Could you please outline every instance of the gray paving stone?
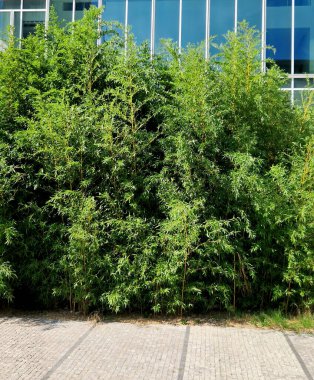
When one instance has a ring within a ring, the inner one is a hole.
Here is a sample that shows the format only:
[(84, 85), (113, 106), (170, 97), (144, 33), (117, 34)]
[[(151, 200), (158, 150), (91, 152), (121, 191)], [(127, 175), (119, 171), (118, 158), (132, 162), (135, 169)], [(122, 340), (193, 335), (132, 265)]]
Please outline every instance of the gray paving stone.
[(27, 380), (46, 379), (75, 379), (90, 380), (94, 379), (141, 380), (171, 380), (206, 380), (210, 379), (245, 380), (263, 379), (268, 380), (312, 380), (314, 376), (314, 335), (285, 334), (276, 331), (241, 328), (226, 328), (214, 326), (175, 326), (168, 324), (141, 325), (128, 323), (101, 323), (94, 325), (88, 322), (68, 321), (54, 321), (26, 318), (0, 318), (0, 380), (23, 379)]
[(293, 334), (287, 334), (292, 344), (306, 367), (313, 379), (314, 377), (314, 339), (313, 335), (299, 334), (301, 335)]

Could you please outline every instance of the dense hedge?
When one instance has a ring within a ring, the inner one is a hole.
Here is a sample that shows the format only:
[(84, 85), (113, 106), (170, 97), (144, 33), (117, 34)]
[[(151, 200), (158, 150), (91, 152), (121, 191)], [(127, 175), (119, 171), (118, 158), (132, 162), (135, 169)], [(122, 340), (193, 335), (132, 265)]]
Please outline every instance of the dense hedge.
[[(205, 61), (202, 46), (190, 47), (179, 54), (175, 46), (166, 41), (164, 51), (151, 61), (148, 46), (136, 46), (130, 36), (126, 53), (124, 37), (116, 23), (100, 25), (97, 9), (92, 9), (79, 21), (62, 28), (53, 19), (47, 32), (39, 26), (35, 34), (22, 41), (18, 49), (16, 41), (11, 40), (8, 49), (0, 54), (0, 294), (3, 304), (8, 300), (19, 306), (46, 307), (69, 306), (72, 310), (141, 311), (160, 313), (178, 313), (216, 309), (247, 309), (278, 307), (292, 311), (314, 309), (314, 242), (313, 151), (314, 147), (312, 93), (302, 106), (291, 106), (288, 94), (280, 89), (287, 78), (274, 64), (266, 73), (261, 72), (259, 41), (257, 32), (242, 24), (237, 34), (229, 33), (219, 55)], [(101, 37), (103, 44), (95, 43)]]

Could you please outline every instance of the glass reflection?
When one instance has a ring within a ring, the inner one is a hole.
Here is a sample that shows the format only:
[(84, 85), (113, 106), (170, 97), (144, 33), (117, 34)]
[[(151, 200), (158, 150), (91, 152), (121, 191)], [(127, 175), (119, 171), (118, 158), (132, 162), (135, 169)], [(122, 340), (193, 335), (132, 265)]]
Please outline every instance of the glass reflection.
[(14, 34), (15, 38), (19, 39), (21, 38), (20, 31), (20, 24), (21, 12), (14, 12)]
[(103, 14), (103, 19), (106, 21), (117, 21), (123, 24), (125, 23), (125, 0), (103, 0), (103, 4), (105, 8)]
[(19, 9), (21, 7), (21, 3), (20, 0), (0, 0), (0, 9)]
[(261, 30), (262, 18), (262, 1), (260, 0), (238, 0), (238, 22), (245, 20), (248, 22), (250, 27), (256, 27), (260, 32)]
[(84, 14), (84, 10), (88, 10), (89, 9), (93, 6), (98, 7), (98, 0), (86, 1), (84, 1), (76, 0), (75, 5), (75, 20), (78, 20), (82, 18)]
[(59, 20), (63, 22), (63, 24), (67, 23), (72, 21), (72, 17), (73, 9), (72, 1), (56, 0), (51, 0), (51, 6), (53, 6), (58, 16)]
[(314, 87), (314, 79), (312, 78), (296, 78), (298, 79), (294, 79), (294, 88), (305, 88)]
[[(305, 104), (308, 104), (309, 100), (309, 98), (311, 95), (311, 91), (313, 91), (313, 89), (305, 89), (303, 90), (295, 90), (294, 93), (294, 103), (295, 105), (299, 105), (301, 106)], [(313, 102), (310, 103), (313, 105)]]
[(290, 74), (291, 70), (291, 6), (273, 6), (273, 2), (268, 1), (267, 2), (267, 20), (266, 41), (267, 45), (273, 46), (275, 48), (275, 52), (268, 49), (266, 53), (267, 58), (271, 58), (275, 60), (278, 66)]
[(7, 47), (7, 43), (9, 31), (10, 23), (10, 12), (3, 12), (1, 13), (0, 14), (0, 51), (2, 51)]
[(314, 73), (314, 26), (313, 22), (314, 18), (314, 5), (309, 2), (303, 6), (296, 6), (295, 11), (295, 62), (294, 73)]
[(190, 43), (196, 44), (201, 42), (205, 40), (205, 35), (206, 29), (205, 25), (206, 19), (206, 0), (183, 0), (182, 9), (182, 46), (184, 47)]
[(23, 9), (45, 9), (46, 7), (46, 0), (29, 0), (25, 1), (25, 0), (23, 2)]
[(35, 32), (36, 25), (40, 24), (44, 24), (45, 20), (45, 12), (23, 12), (22, 19), (22, 37), (25, 38), (30, 34)]
[[(214, 40), (214, 44), (222, 44), (225, 40), (223, 36), (229, 31), (234, 29), (235, 4), (234, 0), (211, 0), (211, 8), (210, 15), (211, 13), (210, 26), (210, 32), (211, 36), (216, 36)], [(211, 47), (211, 53), (214, 54), (218, 52), (215, 48)]]
[(151, 27), (151, 0), (129, 0), (128, 9), (128, 24), (132, 27), (131, 30), (135, 37), (135, 41), (139, 44), (146, 40), (150, 41)]
[(289, 89), (292, 87), (292, 83), (291, 79), (287, 79), (285, 83), (283, 84), (282, 88)]
[(155, 30), (156, 48), (160, 47), (160, 40), (166, 38), (171, 39), (175, 42), (179, 41), (178, 40), (179, 30), (179, 0), (156, 0)]

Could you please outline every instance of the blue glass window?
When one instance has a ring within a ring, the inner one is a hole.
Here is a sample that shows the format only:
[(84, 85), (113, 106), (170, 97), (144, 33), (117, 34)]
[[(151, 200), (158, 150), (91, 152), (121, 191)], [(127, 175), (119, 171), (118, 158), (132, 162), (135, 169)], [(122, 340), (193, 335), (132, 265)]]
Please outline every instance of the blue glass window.
[(294, 91), (294, 104), (297, 105), (302, 106), (305, 100), (306, 102), (307, 100), (309, 95), (307, 90), (299, 91)]
[(3, 12), (1, 13), (0, 14), (0, 51), (1, 51), (7, 47), (8, 34), (9, 30), (10, 22), (10, 12)]
[(308, 6), (300, 7), (296, 7), (295, 14), (295, 56), (294, 73), (314, 73), (314, 26), (313, 22), (314, 18), (314, 5), (309, 4)]
[(103, 0), (104, 11), (103, 14), (103, 19), (106, 21), (117, 21), (123, 24), (125, 23), (125, 0)]
[(267, 49), (267, 58), (271, 58), (275, 60), (278, 66), (287, 72), (291, 74), (291, 6), (279, 7), (274, 7), (269, 5), (270, 0), (268, 0), (267, 5), (267, 20), (266, 41), (267, 45), (273, 46), (275, 48), (275, 52)]
[(75, 7), (76, 11), (82, 11), (90, 9), (91, 5), (92, 6), (98, 7), (98, 1), (86, 1), (82, 2), (76, 2)]
[(23, 3), (23, 8), (26, 9), (45, 9), (46, 7), (46, 0), (30, 0), (26, 1), (24, 0)]
[[(271, 7), (277, 7), (292, 6), (292, 0), (268, 0), (268, 6)], [(298, 6), (306, 6), (311, 5), (311, 0), (295, 0), (295, 5)]]
[(88, 1), (84, 1), (76, 0), (75, 5), (75, 20), (81, 19), (82, 18), (84, 14), (84, 10), (88, 10), (92, 6), (98, 7), (98, 0)]
[(72, 16), (73, 6), (72, 1), (55, 0), (51, 0), (51, 4), (54, 8), (57, 14), (60, 21), (64, 21), (65, 23), (73, 21), (72, 20)]
[(142, 43), (143, 41), (150, 40), (151, 30), (151, 0), (129, 0), (128, 9), (128, 24), (132, 27), (131, 30), (135, 37), (135, 41), (138, 43)]
[(14, 12), (14, 36), (19, 39), (20, 37), (20, 24), (21, 12)]
[[(21, 6), (21, 1), (19, 0), (0, 0), (0, 9), (19, 9)], [(7, 16), (2, 16), (5, 17)]]
[[(219, 44), (223, 43), (225, 40), (223, 36), (229, 31), (234, 29), (235, 5), (235, 0), (211, 0), (211, 9), (210, 13), (211, 17), (210, 22), (210, 32), (211, 36), (216, 36), (213, 43)], [(217, 53), (217, 49), (211, 48), (211, 53), (213, 54)]]
[(206, 22), (206, 0), (183, 0), (182, 9), (182, 46), (185, 47), (189, 43), (199, 43), (205, 40), (205, 36), (206, 28), (205, 24)]
[(169, 38), (177, 42), (179, 33), (179, 0), (156, 0), (155, 30), (155, 37), (157, 50), (160, 44), (160, 39)]
[(73, 10), (73, 3), (71, 2), (63, 2), (63, 11), (66, 12), (72, 12)]
[(312, 78), (297, 78), (295, 79), (294, 80), (294, 88), (305, 88), (309, 87), (313, 88), (314, 86), (314, 79)]
[(23, 12), (22, 17), (22, 37), (25, 38), (30, 34), (34, 33), (35, 29), (36, 29), (36, 25), (40, 24), (44, 24), (45, 20), (45, 12)]
[(256, 27), (260, 32), (261, 30), (262, 18), (262, 1), (260, 0), (238, 0), (238, 21), (240, 22), (244, 20), (248, 22), (250, 27)]

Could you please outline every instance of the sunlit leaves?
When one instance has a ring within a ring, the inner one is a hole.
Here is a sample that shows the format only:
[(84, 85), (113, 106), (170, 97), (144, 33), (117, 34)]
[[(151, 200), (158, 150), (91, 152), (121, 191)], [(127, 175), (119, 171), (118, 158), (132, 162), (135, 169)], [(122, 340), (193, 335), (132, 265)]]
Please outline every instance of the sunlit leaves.
[(258, 33), (243, 23), (235, 34), (230, 32), (218, 55), (205, 60), (202, 46), (190, 47), (180, 53), (174, 44), (166, 41), (163, 54), (151, 58), (148, 45), (137, 46), (130, 35), (126, 42), (116, 23), (101, 23), (98, 10), (91, 9), (82, 20), (60, 28), (53, 13), (47, 31), (40, 27), (16, 48), (13, 40), (6, 52), (0, 52), (0, 297), (11, 302), (15, 293), (17, 305), (46, 307), (65, 306), (85, 313), (94, 309), (117, 312), (130, 311), (161, 313), (179, 313), (217, 309), (252, 309), (279, 306), (288, 310), (313, 309), (314, 236), (313, 159), (313, 112), (311, 95), (300, 108), (291, 106), (287, 94), (280, 89), (286, 77), (275, 65), (264, 73), (261, 69)]

